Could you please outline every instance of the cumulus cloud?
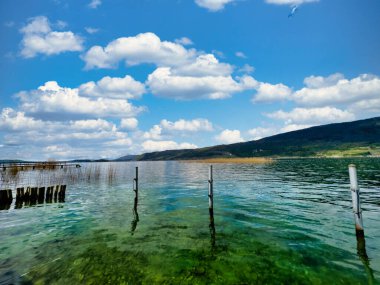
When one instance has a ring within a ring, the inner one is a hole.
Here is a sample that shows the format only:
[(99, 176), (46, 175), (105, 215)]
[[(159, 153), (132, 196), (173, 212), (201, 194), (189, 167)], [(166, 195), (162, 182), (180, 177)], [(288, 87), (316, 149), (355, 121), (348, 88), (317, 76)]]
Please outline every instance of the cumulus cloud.
[[(188, 100), (197, 99), (221, 99), (230, 97), (232, 94), (254, 89), (258, 84), (256, 80), (245, 74), (240, 77), (233, 77), (234, 67), (230, 64), (221, 62), (216, 58), (214, 54), (208, 54), (192, 49), (187, 49), (178, 42), (186, 42), (183, 37), (180, 41), (175, 42), (163, 41), (156, 35), (152, 33), (143, 33), (133, 37), (126, 37), (117, 39), (109, 43), (106, 47), (94, 46), (83, 56), (87, 68), (108, 68), (115, 67), (120, 61), (124, 61), (127, 65), (148, 64), (154, 64), (157, 68), (148, 77), (146, 84), (154, 95), (176, 99)], [(252, 71), (252, 67), (246, 66), (246, 71)], [(94, 85), (94, 82), (88, 85)]]
[(248, 64), (246, 64), (242, 67), (238, 69), (240, 70), (237, 71), (244, 73), (248, 73), (247, 74), (251, 73), (255, 71), (255, 68), (252, 66)]
[(79, 88), (79, 95), (93, 97), (98, 97), (120, 99), (137, 99), (141, 97), (145, 92), (145, 88), (144, 84), (134, 80), (131, 76), (127, 75), (123, 78), (115, 77), (111, 77), (107, 76), (96, 82), (92, 81), (81, 85)]
[(144, 151), (149, 152), (162, 151), (166, 150), (187, 149), (192, 149), (197, 148), (197, 146), (193, 144), (189, 143), (178, 143), (174, 141), (159, 141), (147, 140), (142, 143), (142, 147)]
[(138, 125), (138, 120), (135, 118), (122, 118), (120, 122), (120, 128), (122, 129), (129, 130), (133, 130), (137, 129)]
[(159, 37), (153, 33), (142, 33), (132, 37), (125, 37), (119, 38), (109, 43), (106, 47), (96, 46), (91, 47), (84, 55), (83, 58), (86, 64), (86, 68), (112, 68), (116, 66), (119, 61), (124, 61), (128, 65), (135, 65), (145, 63), (154, 64), (160, 66), (164, 65), (171, 66), (177, 66), (187, 62), (190, 58), (194, 57), (195, 51), (190, 49), (189, 51), (180, 44), (167, 41), (161, 41)]
[[(16, 157), (33, 159), (54, 158), (63, 158), (94, 157), (94, 153), (102, 156), (107, 153), (118, 156), (117, 152), (125, 151), (130, 146), (132, 142), (127, 133), (119, 131), (114, 123), (103, 119), (74, 120), (64, 121), (53, 121), (36, 119), (27, 115), (23, 112), (8, 108), (4, 108), (0, 114), (0, 132), (2, 143), (6, 153), (2, 153), (1, 158), (7, 155)], [(30, 154), (34, 154), (31, 158)]]
[(214, 138), (220, 143), (225, 144), (230, 144), (234, 143), (243, 142), (244, 140), (241, 136), (241, 134), (239, 130), (231, 130), (228, 129), (224, 130), (218, 135)]
[(297, 91), (292, 95), (292, 99), (299, 104), (307, 106), (320, 106), (342, 104), (349, 104), (365, 100), (376, 99), (380, 93), (380, 78), (377, 76), (368, 74), (364, 74), (352, 79), (346, 79), (342, 74), (336, 74), (326, 77), (318, 77), (312, 76), (305, 79), (305, 83), (306, 87)]
[(213, 131), (213, 124), (206, 119), (198, 118), (199, 119), (187, 120), (181, 119), (173, 122), (165, 119), (161, 120), (160, 124), (154, 125), (149, 131), (144, 133), (144, 139), (162, 140), (162, 139), (175, 134), (177, 135), (180, 134), (185, 135), (191, 133), (202, 132), (206, 131), (207, 132)]
[(236, 1), (237, 0), (195, 0), (195, 3), (199, 6), (207, 9), (210, 11), (215, 12), (221, 10), (229, 3)]
[(319, 0), (265, 0), (265, 2), (269, 4), (284, 5), (298, 5), (306, 3), (319, 2)]
[(272, 102), (284, 100), (289, 98), (292, 93), (292, 90), (287, 86), (281, 83), (277, 84), (263, 83), (262, 82), (258, 84), (256, 88), (257, 92), (253, 99), (253, 102)]
[(30, 58), (34, 57), (38, 54), (52, 55), (70, 51), (79, 51), (83, 50), (83, 39), (79, 36), (70, 31), (61, 32), (53, 31), (47, 18), (43, 16), (39, 16), (29, 20), (28, 24), (19, 31), (23, 34), (21, 55), (26, 58)]
[(213, 130), (213, 126), (211, 122), (210, 122), (206, 119), (199, 119), (187, 120), (181, 119), (177, 121), (173, 122), (164, 119), (160, 123), (163, 129), (169, 131), (181, 131), (192, 132), (207, 131), (211, 131)]
[(251, 140), (256, 140), (277, 134), (279, 132), (277, 128), (271, 127), (267, 128), (263, 127), (259, 127), (255, 128), (248, 130), (248, 134)]
[(332, 107), (324, 107), (320, 108), (296, 108), (289, 112), (282, 111), (282, 110), (267, 114), (268, 117), (274, 119), (284, 121), (286, 125), (296, 124), (311, 125), (326, 124), (324, 123), (339, 122), (350, 121), (355, 119), (355, 115), (347, 111), (342, 110)]
[(25, 113), (17, 111), (11, 108), (4, 108), (1, 113), (0, 116), (0, 130), (22, 131), (27, 130), (32, 130), (41, 128), (43, 126), (43, 122), (41, 120), (37, 120), (33, 118), (25, 117)]
[(173, 74), (172, 68), (158, 68), (153, 73), (148, 76), (147, 84), (154, 95), (175, 99), (185, 100), (200, 99), (222, 99), (230, 97), (233, 94), (254, 88), (257, 84), (256, 80), (249, 76), (244, 76), (236, 80), (229, 76), (205, 76), (201, 77), (191, 76), (181, 76)]
[(96, 117), (100, 118), (105, 117), (117, 118), (132, 117), (143, 111), (143, 108), (134, 106), (126, 100), (120, 99), (100, 98), (92, 98), (80, 96), (78, 88), (60, 87), (56, 81), (50, 81), (41, 86), (36, 90), (19, 92), (17, 95), (21, 103), (20, 107), (22, 111), (37, 117), (54, 117), (54, 119), (59, 120), (61, 116), (64, 120), (68, 116), (89, 117)]

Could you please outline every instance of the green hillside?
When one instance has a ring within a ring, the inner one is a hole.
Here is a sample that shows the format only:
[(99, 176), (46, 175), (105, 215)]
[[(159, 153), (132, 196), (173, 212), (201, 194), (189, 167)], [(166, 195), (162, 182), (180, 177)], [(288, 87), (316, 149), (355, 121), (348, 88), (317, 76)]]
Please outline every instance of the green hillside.
[(345, 123), (339, 123), (319, 126), (301, 130), (280, 134), (255, 141), (209, 147), (189, 150), (170, 150), (143, 154), (135, 158), (138, 160), (173, 160), (198, 159), (216, 157), (298, 157), (321, 156), (359, 156), (380, 155), (380, 117)]

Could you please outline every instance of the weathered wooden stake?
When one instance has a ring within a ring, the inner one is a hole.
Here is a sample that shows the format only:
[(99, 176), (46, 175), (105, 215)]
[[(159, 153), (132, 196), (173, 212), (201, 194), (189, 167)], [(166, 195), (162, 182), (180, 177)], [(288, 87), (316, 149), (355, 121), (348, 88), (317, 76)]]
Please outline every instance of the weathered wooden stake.
[(45, 187), (40, 187), (38, 190), (38, 203), (40, 204), (44, 202), (45, 198)]
[(213, 209), (213, 167), (214, 166), (210, 165), (209, 170), (209, 178), (208, 182), (209, 186), (209, 194), (208, 192), (209, 200), (209, 209)]
[(355, 220), (356, 235), (364, 237), (364, 232), (363, 221), (362, 212), (360, 204), (360, 190), (358, 184), (356, 167), (354, 164), (350, 164), (349, 167), (349, 171), (352, 199), (354, 216)]
[(65, 197), (66, 185), (61, 185), (60, 190), (58, 196), (58, 201), (61, 202), (65, 202)]
[(60, 189), (60, 185), (56, 185), (56, 186), (54, 190), (54, 201), (56, 204), (58, 197), (58, 193)]

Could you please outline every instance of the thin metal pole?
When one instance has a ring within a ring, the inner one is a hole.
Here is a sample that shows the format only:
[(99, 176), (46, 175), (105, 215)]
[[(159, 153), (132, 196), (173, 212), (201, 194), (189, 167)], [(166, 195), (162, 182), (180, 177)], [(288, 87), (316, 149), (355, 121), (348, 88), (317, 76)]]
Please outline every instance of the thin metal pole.
[(360, 190), (358, 184), (357, 174), (356, 167), (354, 164), (350, 164), (349, 167), (349, 171), (352, 199), (354, 216), (355, 220), (356, 235), (359, 236), (364, 236), (364, 230), (362, 212), (360, 202)]
[(136, 173), (135, 171), (134, 185), (133, 189), (136, 193), (137, 196), (138, 188), (138, 167), (136, 167), (135, 169)]
[(210, 165), (209, 170), (209, 181), (208, 179), (209, 187), (209, 192), (208, 197), (209, 195), (209, 209), (213, 209), (213, 167), (214, 166)]

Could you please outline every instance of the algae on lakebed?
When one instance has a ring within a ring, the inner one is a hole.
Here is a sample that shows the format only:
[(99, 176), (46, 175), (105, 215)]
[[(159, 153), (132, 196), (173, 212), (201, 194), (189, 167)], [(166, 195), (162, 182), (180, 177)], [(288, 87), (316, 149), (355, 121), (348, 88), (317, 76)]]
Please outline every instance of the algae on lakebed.
[[(310, 256), (309, 252), (285, 249), (272, 242), (263, 243), (260, 238), (249, 237), (245, 232), (230, 235), (223, 233), (217, 235), (218, 240), (215, 246), (207, 243), (191, 248), (182, 249), (175, 246), (165, 246), (165, 251), (159, 250), (160, 242), (156, 242), (141, 250), (135, 250), (134, 246), (140, 242), (131, 236), (116, 237), (106, 232), (98, 231), (79, 239), (73, 240), (69, 239), (60, 244), (60, 249), (47, 247), (39, 259), (47, 260), (49, 255), (53, 261), (35, 267), (24, 276), (23, 283), (28, 284), (359, 284), (366, 278), (361, 274), (349, 273), (333, 262), (329, 262), (325, 257), (317, 255)], [(155, 235), (143, 236), (148, 242), (155, 239)], [(114, 244), (127, 244), (128, 249), (116, 246)], [(168, 235), (179, 235), (180, 231), (174, 231)], [(59, 258), (54, 258), (54, 253), (58, 253)], [(327, 247), (321, 254), (328, 252)], [(166, 227), (162, 227), (161, 231), (166, 231)]]

